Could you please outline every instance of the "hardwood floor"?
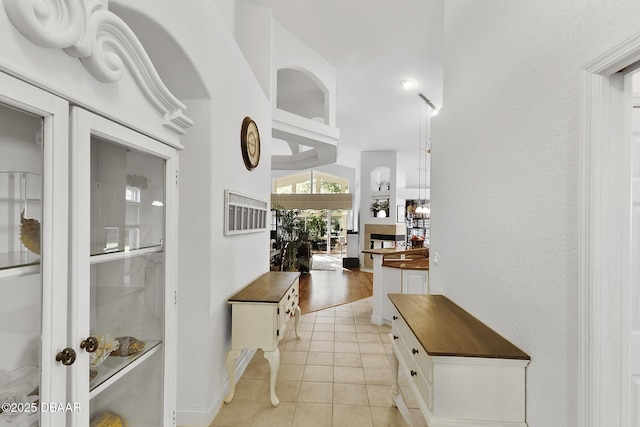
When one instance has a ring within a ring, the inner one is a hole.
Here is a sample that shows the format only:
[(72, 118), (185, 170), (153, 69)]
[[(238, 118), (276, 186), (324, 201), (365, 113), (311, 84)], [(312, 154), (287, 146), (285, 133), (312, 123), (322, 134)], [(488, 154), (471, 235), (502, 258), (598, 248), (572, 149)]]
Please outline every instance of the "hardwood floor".
[(309, 273), (302, 274), (300, 278), (300, 283), (299, 306), (303, 314), (314, 311), (358, 300), (372, 296), (373, 284), (373, 277), (372, 273), (363, 272), (358, 269), (344, 269), (340, 268), (335, 271), (327, 271), (313, 270)]

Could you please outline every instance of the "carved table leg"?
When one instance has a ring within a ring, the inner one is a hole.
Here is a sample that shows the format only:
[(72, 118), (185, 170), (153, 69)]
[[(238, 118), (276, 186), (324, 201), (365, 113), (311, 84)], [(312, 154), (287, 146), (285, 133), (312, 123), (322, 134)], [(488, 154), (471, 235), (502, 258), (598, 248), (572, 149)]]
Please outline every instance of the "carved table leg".
[(299, 319), (301, 314), (301, 310), (298, 305), (296, 305), (295, 310), (295, 322), (294, 324), (295, 334), (298, 340), (299, 339), (302, 338), (301, 337), (298, 332), (298, 327)]
[(234, 397), (236, 384), (235, 377), (235, 362), (237, 358), (242, 352), (238, 350), (230, 350), (227, 355), (226, 364), (227, 369), (230, 383), (229, 391), (224, 400), (225, 403), (230, 403)]
[[(406, 423), (411, 427), (428, 427), (425, 423), (426, 421), (415, 418), (413, 414), (410, 411), (405, 402), (402, 394), (400, 390), (398, 379), (400, 366), (394, 347), (392, 349), (388, 356), (391, 365), (392, 381), (391, 392), (393, 400), (393, 404), (399, 411)], [(393, 337), (390, 333), (390, 340), (393, 342)]]
[(279, 348), (276, 348), (275, 351), (264, 352), (264, 357), (268, 360), (270, 367), (271, 372), (270, 377), (270, 393), (272, 406), (276, 407), (279, 403), (279, 400), (276, 395), (275, 390), (276, 380), (279, 368), (280, 360)]

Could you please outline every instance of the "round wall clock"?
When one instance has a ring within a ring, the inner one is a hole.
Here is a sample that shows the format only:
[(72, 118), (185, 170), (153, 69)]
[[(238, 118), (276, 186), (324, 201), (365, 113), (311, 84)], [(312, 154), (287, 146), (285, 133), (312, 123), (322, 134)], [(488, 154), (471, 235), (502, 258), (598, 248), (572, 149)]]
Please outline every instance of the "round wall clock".
[(249, 117), (245, 117), (242, 124), (241, 133), (241, 148), (244, 162), (247, 169), (252, 170), (256, 168), (260, 159), (260, 137), (256, 123)]

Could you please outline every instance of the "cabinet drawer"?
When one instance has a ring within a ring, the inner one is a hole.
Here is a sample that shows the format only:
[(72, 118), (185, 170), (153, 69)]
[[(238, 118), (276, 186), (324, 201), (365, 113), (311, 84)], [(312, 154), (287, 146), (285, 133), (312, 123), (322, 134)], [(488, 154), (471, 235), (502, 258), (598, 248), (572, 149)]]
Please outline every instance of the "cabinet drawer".
[(406, 365), (407, 365), (409, 370), (416, 368), (416, 364), (415, 360), (411, 354), (410, 347), (407, 343), (402, 335), (397, 329), (394, 324), (392, 331), (395, 346), (398, 354), (397, 355), (398, 358), (403, 360)]
[(297, 305), (297, 299), (292, 295), (288, 295), (292, 297), (288, 301), (284, 301), (285, 313), (288, 311), (290, 313), (286, 313), (289, 315), (293, 314), (294, 310)]
[(421, 397), (428, 406), (429, 410), (433, 412), (433, 402), (434, 398), (433, 389), (433, 385), (427, 381), (427, 379), (424, 375), (423, 371), (419, 369), (416, 371), (417, 375), (413, 376), (412, 379), (416, 385), (420, 393), (419, 393)]
[(416, 396), (419, 400), (423, 400), (428, 407), (430, 411), (433, 411), (433, 387), (426, 378), (424, 368), (412, 352), (412, 348), (408, 345), (401, 335), (400, 336), (395, 328), (392, 333), (395, 336), (394, 341), (395, 346), (394, 349), (397, 358), (402, 361), (407, 368), (407, 372), (405, 374), (410, 384), (413, 382), (418, 389), (418, 393)]
[(296, 280), (287, 293), (285, 297), (288, 301), (297, 305), (298, 301), (299, 291), (299, 284), (298, 280)]
[(295, 309), (298, 304), (298, 291), (299, 287), (297, 279), (294, 283), (285, 294), (278, 304), (279, 315), (278, 316), (278, 323), (279, 335), (278, 339), (282, 338), (288, 319), (295, 313)]
[(431, 358), (420, 344), (400, 315), (396, 314), (393, 323), (394, 334), (398, 336), (403, 340), (407, 347), (407, 351), (415, 361), (417, 367), (421, 370), (429, 384), (433, 385), (433, 363)]
[(278, 340), (282, 339), (286, 327), (286, 323), (289, 317), (287, 313), (286, 302), (285, 300), (281, 300), (278, 305)]

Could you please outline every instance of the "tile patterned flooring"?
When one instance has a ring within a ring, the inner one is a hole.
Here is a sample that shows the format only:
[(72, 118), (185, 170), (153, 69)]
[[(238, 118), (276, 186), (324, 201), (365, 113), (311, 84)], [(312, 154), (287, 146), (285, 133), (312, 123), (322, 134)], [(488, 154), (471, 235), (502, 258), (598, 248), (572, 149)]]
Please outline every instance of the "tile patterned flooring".
[[(276, 385), (276, 393), (280, 401), (279, 407), (274, 407), (270, 404), (269, 381), (269, 366), (261, 350), (257, 351), (237, 385), (234, 400), (229, 404), (224, 404), (210, 427), (268, 427), (273, 426), (312, 427), (407, 427), (398, 410), (393, 406), (390, 392), (391, 370), (387, 354), (391, 348), (388, 336), (391, 330), (390, 325), (376, 326), (371, 324), (371, 298), (301, 315), (298, 329), (301, 339), (296, 339), (292, 319), (287, 325), (284, 338), (280, 343), (280, 365)], [(419, 411), (406, 387), (401, 387), (408, 405), (419, 417)]]

